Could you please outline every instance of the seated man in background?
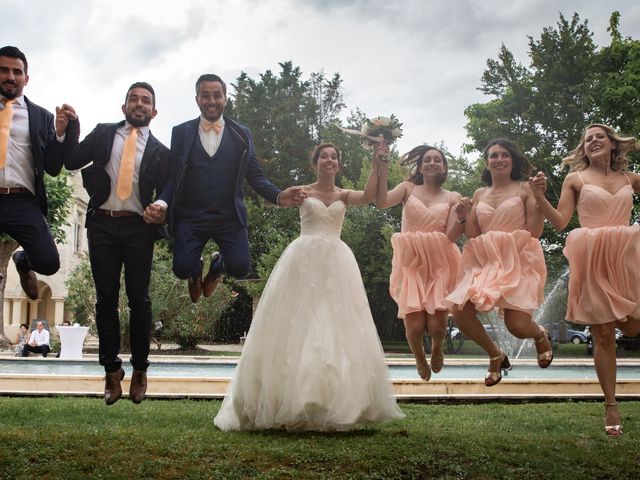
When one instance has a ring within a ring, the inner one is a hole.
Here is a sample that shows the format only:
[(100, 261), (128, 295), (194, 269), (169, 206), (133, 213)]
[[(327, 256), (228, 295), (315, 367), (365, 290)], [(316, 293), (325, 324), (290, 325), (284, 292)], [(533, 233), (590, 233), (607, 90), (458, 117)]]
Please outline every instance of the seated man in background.
[(42, 321), (38, 321), (36, 327), (32, 332), (29, 339), (22, 352), (22, 356), (25, 357), (29, 355), (29, 352), (42, 353), (42, 357), (47, 357), (50, 350), (50, 338), (49, 331), (45, 329)]

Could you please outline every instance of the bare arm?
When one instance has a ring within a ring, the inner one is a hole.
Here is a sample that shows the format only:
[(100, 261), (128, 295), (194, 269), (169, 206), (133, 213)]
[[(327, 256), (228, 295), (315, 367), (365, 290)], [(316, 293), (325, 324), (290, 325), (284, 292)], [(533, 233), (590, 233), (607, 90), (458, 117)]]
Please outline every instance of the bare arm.
[(476, 214), (477, 205), (481, 196), (481, 194), (485, 187), (477, 189), (474, 193), (472, 203), (472, 207), (465, 224), (465, 235), (469, 238), (473, 238), (481, 234), (481, 232), (477, 218), (477, 212)]
[(449, 212), (446, 229), (445, 233), (451, 242), (456, 242), (464, 232), (467, 215), (469, 210), (464, 208), (464, 205), (462, 201), (462, 196), (456, 192), (450, 192), (451, 196), (453, 197)]
[(551, 223), (557, 230), (561, 231), (567, 226), (572, 216), (577, 203), (577, 183), (578, 179), (576, 173), (569, 173), (564, 180), (557, 209), (553, 207), (544, 195), (546, 188), (546, 177), (538, 175), (530, 181), (530, 186), (541, 212)]
[(523, 182), (523, 190), (522, 192), (526, 218), (527, 228), (533, 237), (539, 238), (542, 233), (544, 226), (544, 217), (536, 199), (529, 184)]
[(376, 198), (376, 193), (378, 186), (379, 173), (381, 169), (379, 160), (375, 154), (372, 163), (372, 167), (367, 180), (364, 191), (349, 190), (345, 190), (342, 199), (347, 205), (361, 205), (368, 204)]

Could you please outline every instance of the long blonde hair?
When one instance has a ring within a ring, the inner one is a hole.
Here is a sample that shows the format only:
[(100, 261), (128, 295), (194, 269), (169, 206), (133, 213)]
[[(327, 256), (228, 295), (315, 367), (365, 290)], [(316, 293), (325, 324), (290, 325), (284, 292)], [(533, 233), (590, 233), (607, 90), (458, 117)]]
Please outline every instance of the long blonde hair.
[(575, 171), (584, 170), (590, 166), (590, 162), (585, 151), (585, 144), (586, 134), (589, 129), (596, 127), (603, 129), (612, 143), (612, 148), (610, 164), (610, 168), (614, 171), (623, 171), (627, 170), (629, 161), (626, 155), (628, 152), (640, 149), (638, 142), (635, 137), (621, 137), (611, 126), (595, 123), (587, 126), (584, 131), (579, 144), (569, 155), (562, 160), (561, 167), (569, 166), (571, 171)]

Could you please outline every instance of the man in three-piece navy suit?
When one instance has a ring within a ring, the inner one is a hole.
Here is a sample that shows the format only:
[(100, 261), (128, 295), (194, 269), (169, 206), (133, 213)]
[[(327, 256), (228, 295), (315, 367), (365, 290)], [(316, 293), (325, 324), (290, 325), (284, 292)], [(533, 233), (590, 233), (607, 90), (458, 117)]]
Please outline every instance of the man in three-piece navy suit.
[(110, 406), (122, 396), (121, 381), (124, 376), (121, 360), (118, 356), (120, 347), (120, 327), (118, 308), (121, 271), (124, 265), (125, 284), (130, 313), (131, 363), (133, 367), (129, 396), (134, 403), (140, 403), (146, 394), (148, 360), (152, 321), (152, 314), (149, 289), (154, 243), (160, 236), (159, 225), (164, 223), (164, 213), (149, 206), (165, 185), (168, 172), (169, 150), (152, 135), (149, 129), (150, 122), (156, 115), (154, 89), (147, 82), (136, 82), (128, 89), (122, 109), (126, 120), (116, 123), (100, 124), (65, 157), (64, 166), (71, 171), (92, 164), (82, 170), (83, 182), (90, 197), (86, 222), (91, 268), (96, 290), (96, 322), (99, 339), (99, 363), (105, 367), (105, 402)]
[(29, 80), (26, 55), (14, 46), (0, 47), (0, 233), (6, 233), (17, 241), (24, 250), (14, 252), (12, 257), (19, 275), (21, 285), (28, 297), (34, 300), (38, 298), (38, 283), (34, 271), (46, 275), (51, 275), (57, 272), (60, 266), (59, 255), (46, 219), (47, 203), (44, 181), (44, 172), (56, 177), (62, 168), (65, 149), (69, 148), (72, 132), (80, 129), (73, 108), (66, 104), (56, 108), (56, 117), (46, 110), (33, 103), (22, 93)]
[[(179, 279), (188, 279), (190, 296), (194, 304), (203, 294), (206, 298), (212, 294), (224, 272), (238, 278), (246, 277), (250, 269), (246, 206), (244, 202), (243, 184), (245, 179), (257, 193), (270, 202), (284, 206), (299, 205), (305, 196), (300, 187), (291, 187), (282, 191), (267, 179), (255, 154), (251, 134), (246, 127), (223, 115), (227, 100), (226, 85), (218, 75), (204, 74), (196, 81), (196, 101), (201, 113), (200, 117), (174, 127), (171, 142), (171, 172), (166, 191), (160, 198), (169, 209), (169, 226), (175, 237), (173, 271)], [(207, 274), (203, 280), (201, 255), (205, 245), (211, 238), (216, 242), (221, 251), (213, 254)]]

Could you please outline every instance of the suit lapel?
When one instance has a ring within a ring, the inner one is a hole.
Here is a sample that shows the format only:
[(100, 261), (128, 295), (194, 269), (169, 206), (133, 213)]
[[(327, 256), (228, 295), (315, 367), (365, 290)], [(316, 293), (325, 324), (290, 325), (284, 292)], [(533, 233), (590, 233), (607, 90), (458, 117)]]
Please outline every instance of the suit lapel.
[(185, 136), (182, 155), (185, 160), (187, 159), (193, 147), (195, 141), (198, 134), (198, 128), (200, 119), (199, 117), (185, 124)]
[(24, 97), (28, 112), (29, 133), (31, 142), (31, 151), (35, 158), (37, 154), (36, 152), (40, 152), (40, 148), (41, 144), (40, 141), (40, 137), (38, 134), (38, 129), (40, 121), (40, 117), (38, 114), (37, 109), (33, 108), (31, 103), (26, 96)]

